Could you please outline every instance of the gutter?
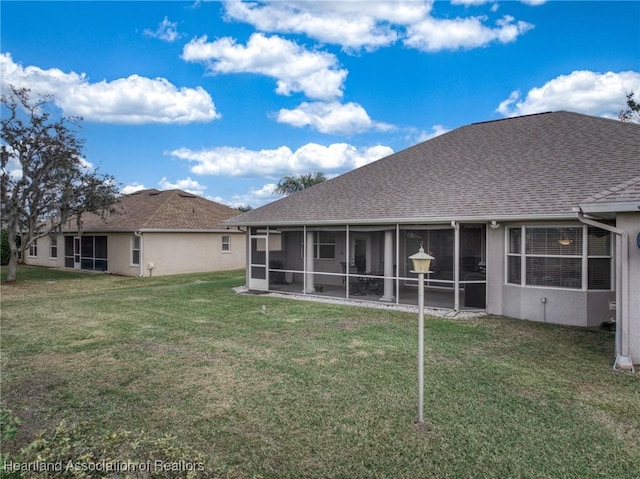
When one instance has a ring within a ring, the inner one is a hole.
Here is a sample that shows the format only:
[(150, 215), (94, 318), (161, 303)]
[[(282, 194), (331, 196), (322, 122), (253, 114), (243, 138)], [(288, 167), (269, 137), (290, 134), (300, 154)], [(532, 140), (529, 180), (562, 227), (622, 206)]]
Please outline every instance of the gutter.
[(575, 214), (571, 213), (563, 213), (561, 214), (529, 215), (499, 215), (432, 217), (386, 218), (364, 219), (324, 220), (268, 220), (239, 222), (233, 221), (223, 222), (222, 225), (233, 226), (305, 226), (312, 225), (316, 226), (373, 225), (380, 225), (399, 224), (404, 225), (427, 224), (449, 224), (453, 221), (460, 223), (488, 223), (492, 221), (502, 222), (546, 221), (575, 220)]
[(626, 231), (617, 228), (585, 217), (582, 208), (578, 207), (577, 210), (578, 220), (585, 224), (608, 231), (617, 235), (616, 242), (616, 345), (616, 358), (614, 364), (613, 369), (617, 371), (629, 371), (634, 372), (633, 361), (629, 354), (629, 271), (628, 258), (629, 254), (628, 235)]

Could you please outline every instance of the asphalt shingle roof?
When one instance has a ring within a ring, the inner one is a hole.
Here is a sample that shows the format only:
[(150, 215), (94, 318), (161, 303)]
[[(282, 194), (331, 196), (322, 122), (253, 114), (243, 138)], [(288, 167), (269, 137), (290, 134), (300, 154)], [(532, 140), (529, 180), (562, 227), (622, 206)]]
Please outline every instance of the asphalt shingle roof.
[(595, 194), (583, 202), (584, 204), (593, 203), (608, 203), (633, 202), (638, 202), (640, 206), (640, 176), (637, 176), (617, 185), (611, 187)]
[[(343, 223), (432, 221), (545, 217), (573, 217), (572, 208), (597, 193), (629, 181), (640, 172), (640, 125), (561, 111), (512, 118), (468, 125), (409, 148), (310, 188), (239, 216), (225, 223), (240, 225)], [(637, 187), (631, 194), (640, 199)]]
[(86, 214), (82, 216), (83, 231), (112, 231), (157, 230), (213, 230), (227, 228), (219, 223), (225, 220), (237, 215), (239, 211), (181, 190), (165, 190), (147, 189), (127, 195), (121, 196), (116, 207), (116, 213), (108, 216), (104, 219), (98, 215)]

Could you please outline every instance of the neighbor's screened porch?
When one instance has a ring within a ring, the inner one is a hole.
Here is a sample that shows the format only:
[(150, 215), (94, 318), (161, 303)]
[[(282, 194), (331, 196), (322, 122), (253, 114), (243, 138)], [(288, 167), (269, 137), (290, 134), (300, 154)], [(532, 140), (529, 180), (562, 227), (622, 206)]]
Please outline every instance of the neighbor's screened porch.
[(426, 252), (434, 257), (430, 273), (425, 278), (425, 306), (456, 310), (466, 309), (486, 309), (486, 224), (453, 224), (439, 225), (365, 225), (250, 228), (249, 288), (254, 289), (402, 304), (417, 304), (418, 275), (412, 273), (409, 256), (417, 252), (421, 244)]

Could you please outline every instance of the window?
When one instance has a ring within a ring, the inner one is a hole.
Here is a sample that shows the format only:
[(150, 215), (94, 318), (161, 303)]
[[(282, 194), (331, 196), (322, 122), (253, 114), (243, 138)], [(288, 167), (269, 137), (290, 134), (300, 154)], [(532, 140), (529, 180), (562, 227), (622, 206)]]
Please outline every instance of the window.
[(612, 276), (611, 271), (612, 262), (611, 247), (611, 234), (604, 230), (598, 228), (588, 227), (588, 289), (611, 290), (611, 280)]
[(522, 235), (522, 228), (509, 228), (508, 233), (507, 260), (507, 282), (511, 284), (521, 284), (521, 275), (522, 271), (521, 266), (522, 261), (521, 258), (522, 245), (521, 247)]
[(229, 235), (223, 235), (221, 238), (222, 252), (230, 252), (230, 248), (231, 244)]
[(58, 254), (57, 236), (53, 235), (49, 235), (50, 241), (50, 258), (57, 258)]
[(32, 257), (37, 257), (38, 255), (37, 239), (30, 244), (29, 249), (29, 256)]
[(335, 259), (335, 233), (331, 232), (323, 232), (321, 231), (316, 233), (316, 237), (314, 243), (315, 257), (319, 259)]
[[(318, 231), (314, 233), (314, 259), (335, 259), (335, 233), (331, 231)], [(301, 245), (302, 257), (304, 257), (304, 234), (303, 237), (303, 244)]]
[[(611, 240), (609, 232), (584, 226), (558, 227), (531, 227), (508, 228), (507, 236), (507, 283), (521, 285), (551, 287), (573, 289), (583, 289), (583, 269), (587, 270), (587, 289), (603, 289), (607, 290), (611, 288)], [(585, 253), (584, 242), (585, 236), (587, 240), (587, 250)]]
[(131, 239), (131, 265), (136, 266), (140, 266), (140, 252), (141, 248), (140, 237), (134, 235)]

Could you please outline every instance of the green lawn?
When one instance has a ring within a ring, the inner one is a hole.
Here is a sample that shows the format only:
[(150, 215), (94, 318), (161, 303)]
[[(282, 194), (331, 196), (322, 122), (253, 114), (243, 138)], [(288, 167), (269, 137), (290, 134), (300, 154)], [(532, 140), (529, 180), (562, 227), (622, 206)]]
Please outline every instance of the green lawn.
[[(640, 478), (640, 375), (611, 371), (614, 338), (612, 332), (562, 327), (497, 317), (464, 320), (425, 318), (425, 425), (415, 426), (417, 395), (417, 314), (236, 294), (230, 288), (244, 283), (244, 271), (151, 278), (128, 278), (21, 267), (17, 285), (2, 284), (1, 340), (2, 406), (22, 420), (18, 434), (1, 446), (13, 461), (58, 460), (90, 463), (162, 460), (202, 465), (206, 471), (190, 471), (193, 477), (280, 478)], [(180, 471), (128, 471), (129, 477), (187, 477), (186, 466)], [(42, 477), (83, 477), (78, 467), (66, 471), (42, 473)], [(87, 477), (128, 477), (89, 471)]]

